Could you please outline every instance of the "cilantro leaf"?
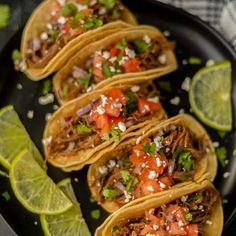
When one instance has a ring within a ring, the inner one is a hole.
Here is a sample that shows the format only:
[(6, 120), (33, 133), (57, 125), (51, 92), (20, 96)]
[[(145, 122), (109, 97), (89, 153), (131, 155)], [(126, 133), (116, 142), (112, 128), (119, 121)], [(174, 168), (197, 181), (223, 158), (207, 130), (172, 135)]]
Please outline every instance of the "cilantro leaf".
[(73, 16), (77, 13), (77, 9), (76, 5), (73, 4), (73, 3), (69, 3), (67, 4), (62, 8), (61, 13), (62, 15), (66, 17)]
[(6, 201), (9, 201), (11, 197), (10, 196), (9, 192), (6, 191), (1, 194), (2, 196), (3, 197), (4, 197)]
[(111, 133), (113, 138), (115, 142), (119, 142), (120, 140), (120, 135), (119, 131), (114, 127), (116, 126), (112, 126)]
[(183, 169), (187, 172), (188, 172), (192, 169), (193, 165), (193, 163), (192, 154), (188, 151), (182, 151), (179, 156), (178, 162), (181, 166), (182, 164)]
[(123, 179), (124, 183), (127, 183), (131, 177), (131, 176), (130, 172), (125, 170), (121, 170), (120, 173), (121, 178)]
[(136, 39), (135, 41), (134, 39), (135, 48), (138, 53), (140, 53), (147, 52), (149, 47), (149, 44), (144, 41), (145, 40), (140, 39)]
[(227, 155), (227, 151), (225, 147), (219, 147), (216, 149), (216, 153), (218, 160), (221, 164), (223, 168), (226, 166), (226, 163), (225, 163)]
[(192, 221), (192, 214), (190, 213), (185, 213), (184, 217), (186, 221), (187, 220), (188, 221)]
[(87, 89), (90, 83), (92, 77), (92, 73), (90, 73), (84, 78), (85, 77), (80, 77), (78, 78), (79, 82), (79, 83), (83, 85), (85, 89)]
[(68, 85), (64, 85), (62, 90), (63, 96), (64, 98), (68, 96), (69, 92), (69, 88)]
[(120, 191), (119, 191), (115, 189), (111, 189), (107, 187), (104, 187), (102, 191), (102, 196), (107, 199), (108, 198), (116, 198), (116, 197), (121, 195)]
[(99, 0), (100, 5), (101, 4), (104, 4), (108, 10), (110, 10), (115, 6), (116, 2), (115, 0)]
[(106, 141), (108, 141), (110, 139), (109, 135), (110, 134), (106, 132), (106, 133), (103, 134), (102, 139)]
[(131, 176), (130, 180), (129, 181), (126, 186), (126, 190), (127, 192), (131, 192), (132, 191), (134, 186), (139, 182), (138, 178), (134, 176)]
[(101, 213), (99, 209), (94, 209), (96, 210), (92, 210), (90, 214), (93, 219), (99, 219), (101, 215)]
[(6, 4), (0, 4), (0, 28), (4, 28), (7, 27), (9, 21), (10, 15), (10, 7)]
[(22, 59), (20, 51), (18, 49), (14, 49), (12, 52), (12, 53), (11, 57), (14, 62), (16, 61), (20, 61)]
[(50, 79), (48, 79), (44, 81), (43, 86), (42, 92), (44, 95), (50, 92), (52, 88), (52, 83)]
[(112, 76), (111, 72), (107, 63), (106, 62), (103, 66), (103, 69), (104, 75), (106, 79)]
[(127, 97), (128, 98), (126, 103), (127, 113), (130, 114), (136, 110), (138, 105), (138, 100), (134, 93), (129, 91), (129, 92), (126, 93)]
[(115, 45), (115, 48), (117, 48), (123, 51), (125, 47), (127, 44), (126, 40), (123, 38)]
[(79, 124), (76, 126), (76, 128), (78, 133), (81, 134), (86, 134), (91, 133), (92, 130), (87, 126), (83, 123)]
[(155, 157), (156, 145), (154, 142), (150, 144), (146, 141), (143, 143), (143, 150), (147, 153), (151, 155), (153, 157)]

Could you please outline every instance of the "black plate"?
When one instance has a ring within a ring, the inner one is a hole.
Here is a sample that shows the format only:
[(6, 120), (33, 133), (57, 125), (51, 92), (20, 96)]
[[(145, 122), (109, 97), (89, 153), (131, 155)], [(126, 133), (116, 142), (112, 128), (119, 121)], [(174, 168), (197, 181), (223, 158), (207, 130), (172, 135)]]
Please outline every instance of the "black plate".
[[(200, 67), (204, 66), (207, 59), (213, 59), (216, 61), (227, 59), (232, 62), (233, 74), (233, 94), (232, 99), (234, 103), (234, 112), (236, 103), (236, 56), (233, 50), (221, 36), (210, 27), (198, 19), (183, 11), (152, 0), (133, 1), (124, 0), (124, 2), (136, 15), (140, 23), (148, 24), (156, 26), (163, 30), (170, 32), (170, 39), (176, 40), (176, 52), (179, 64), (179, 69), (175, 72), (161, 79), (163, 81), (171, 81), (171, 91), (161, 90), (162, 94), (162, 101), (166, 110), (170, 116), (177, 114), (181, 108), (184, 108), (185, 112), (189, 113), (190, 108), (189, 106), (187, 92), (181, 90), (182, 81), (187, 77), (191, 77)], [(19, 30), (9, 42), (0, 55), (0, 108), (8, 104), (13, 104), (20, 117), (40, 151), (42, 151), (41, 139), (45, 122), (45, 114), (53, 112), (53, 104), (42, 106), (38, 104), (38, 98), (41, 94), (43, 82), (33, 82), (29, 80), (22, 74), (14, 71), (10, 56), (13, 49), (19, 47), (22, 30)], [(217, 132), (211, 129), (207, 128), (213, 140), (219, 142), (221, 146), (226, 146), (229, 163), (224, 170), (219, 165), (217, 178), (214, 183), (221, 193), (223, 197), (227, 199), (228, 203), (224, 205), (225, 227), (225, 236), (227, 233), (227, 227), (233, 218), (234, 211), (236, 210), (236, 203), (234, 197), (236, 193), (236, 174), (232, 171), (236, 169), (236, 159), (233, 155), (233, 150), (236, 145), (236, 138), (235, 121), (233, 131), (227, 134), (224, 139), (220, 138)], [(0, 178), (0, 195), (5, 191), (9, 192), (11, 196), (11, 201), (6, 201), (1, 195), (0, 200), (0, 212), (18, 235), (43, 235), (39, 221), (38, 216), (31, 214), (22, 207), (15, 198), (13, 193), (7, 180)], [(102, 214), (99, 220), (95, 220), (90, 217), (91, 210), (100, 208), (96, 204), (89, 201), (90, 195), (86, 181), (86, 176), (87, 168), (70, 174), (66, 174), (55, 168), (49, 165), (48, 173), (53, 179), (56, 182), (66, 177), (71, 177), (79, 201), (86, 220), (92, 233), (93, 233), (98, 225), (100, 225), (107, 215), (101, 208)], [(191, 56), (195, 56), (201, 58), (204, 63), (200, 65), (183, 65), (183, 62)], [(170, 105), (169, 100), (177, 95), (182, 99), (179, 106)], [(34, 110), (34, 119), (28, 119), (26, 115), (29, 110)], [(231, 173), (227, 179), (223, 178), (223, 173), (227, 171)], [(17, 89), (17, 83), (23, 84), (23, 90)]]

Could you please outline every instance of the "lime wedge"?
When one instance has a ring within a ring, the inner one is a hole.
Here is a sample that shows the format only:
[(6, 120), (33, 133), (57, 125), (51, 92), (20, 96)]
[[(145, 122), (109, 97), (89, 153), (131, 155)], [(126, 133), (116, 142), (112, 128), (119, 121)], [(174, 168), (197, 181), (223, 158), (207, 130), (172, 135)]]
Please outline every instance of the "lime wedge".
[(31, 153), (27, 150), (22, 150), (18, 155), (13, 161), (10, 170), (10, 181), (13, 191), (17, 198), (24, 207), (31, 212), (38, 214), (46, 214), (53, 215), (64, 212), (69, 209), (72, 205), (71, 201), (67, 198), (63, 192), (59, 189), (47, 175), (46, 173), (33, 158)]
[(84, 219), (83, 219), (81, 210), (78, 202), (74, 193), (73, 188), (71, 184), (70, 179), (65, 179), (58, 184), (59, 187), (68, 197), (73, 202), (74, 206), (65, 212), (54, 216), (44, 215), (40, 215), (41, 224), (44, 232), (46, 236), (90, 236), (91, 234)]
[(232, 116), (231, 93), (231, 65), (229, 61), (223, 61), (223, 62), (216, 64), (212, 66), (205, 67), (198, 71), (193, 77), (189, 93), (189, 99), (191, 107), (193, 111), (200, 120), (205, 124), (215, 129), (225, 131), (230, 131), (232, 128)]
[(18, 153), (24, 149), (30, 150), (35, 158), (39, 164), (43, 167), (45, 166), (41, 155), (38, 150), (34, 144), (31, 140), (26, 130), (20, 120), (17, 114), (11, 105), (5, 107), (0, 110), (0, 162), (5, 168), (9, 169), (11, 164), (11, 163)]

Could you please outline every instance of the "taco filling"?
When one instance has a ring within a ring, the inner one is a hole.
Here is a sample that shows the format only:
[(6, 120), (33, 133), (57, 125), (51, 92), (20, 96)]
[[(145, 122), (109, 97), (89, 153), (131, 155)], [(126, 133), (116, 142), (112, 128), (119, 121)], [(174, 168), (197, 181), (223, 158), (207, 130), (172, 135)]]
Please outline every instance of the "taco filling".
[(98, 202), (102, 203), (108, 200), (114, 201), (121, 206), (134, 199), (169, 189), (174, 185), (189, 180), (193, 180), (194, 175), (197, 167), (197, 163), (201, 160), (203, 153), (200, 140), (195, 139), (188, 128), (181, 125), (170, 125), (155, 133), (157, 134), (142, 139), (138, 138), (135, 145), (128, 145), (120, 150), (113, 151), (110, 158), (104, 165), (100, 165), (95, 171), (95, 181), (92, 186), (96, 186), (96, 197)]
[(45, 27), (41, 29), (41, 30), (36, 37), (29, 40), (27, 54), (25, 59), (27, 64), (30, 68), (40, 68), (46, 65), (67, 43), (76, 37), (86, 32), (100, 27), (110, 22), (122, 19), (122, 12), (124, 8), (119, 0), (78, 0), (73, 2), (66, 0), (56, 0), (51, 4), (50, 9), (51, 14), (49, 21), (45, 23)]
[(70, 100), (92, 89), (96, 84), (113, 76), (126, 73), (135, 72), (139, 72), (151, 69), (159, 68), (165, 66), (167, 63), (167, 58), (163, 51), (171, 47), (171, 44), (166, 41), (159, 39), (152, 40), (148, 35), (144, 35), (144, 37), (128, 42), (123, 38), (118, 42), (109, 48), (102, 50), (98, 50), (88, 57), (82, 65), (73, 67), (69, 75), (61, 81), (59, 96), (64, 99)]
[(61, 117), (58, 125), (56, 134), (53, 135), (44, 140), (50, 158), (53, 158), (59, 154), (61, 156), (69, 156), (74, 154), (81, 150), (92, 148), (111, 138), (115, 141), (119, 141), (121, 133), (126, 131), (130, 127), (138, 123), (140, 123), (148, 119), (161, 109), (161, 105), (159, 102), (159, 94), (154, 85), (152, 84), (147, 85), (144, 84), (139, 86), (137, 85), (125, 90), (113, 87), (105, 94), (100, 95), (100, 97), (94, 101), (79, 109), (73, 116), (71, 115), (67, 117)]
[(168, 204), (164, 204), (157, 208), (153, 208), (146, 210), (144, 214), (128, 220), (120, 221), (117, 225), (113, 227), (112, 231), (112, 235), (117, 236), (126, 236), (130, 235), (134, 236), (143, 235), (157, 235), (161, 236), (168, 235), (177, 235), (196, 236), (200, 236), (204, 235), (204, 228), (206, 224), (213, 224), (210, 220), (212, 210), (213, 210), (219, 200), (219, 195), (217, 191), (212, 188), (209, 188), (202, 191), (184, 196)]

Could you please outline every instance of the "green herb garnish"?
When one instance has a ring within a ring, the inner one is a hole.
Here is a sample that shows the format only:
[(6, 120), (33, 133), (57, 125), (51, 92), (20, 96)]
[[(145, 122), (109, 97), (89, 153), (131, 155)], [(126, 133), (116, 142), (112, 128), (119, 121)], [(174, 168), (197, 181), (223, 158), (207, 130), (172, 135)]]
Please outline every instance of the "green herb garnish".
[(103, 134), (102, 139), (106, 141), (108, 141), (110, 139), (109, 132), (108, 134), (107, 132)]
[(187, 220), (188, 221), (192, 221), (192, 214), (190, 213), (185, 213), (184, 217), (186, 221)]
[(119, 142), (120, 140), (120, 134), (118, 130), (117, 130), (115, 126), (112, 126), (111, 130), (112, 138), (113, 138), (115, 142)]
[(70, 21), (69, 19), (69, 24), (72, 29), (74, 29), (78, 28), (78, 21), (75, 19), (71, 19)]
[(115, 0), (99, 0), (100, 5), (101, 4), (104, 4), (108, 10), (110, 10), (115, 6), (116, 2)]
[(127, 113), (130, 114), (136, 110), (138, 105), (138, 100), (135, 94), (134, 93), (129, 91), (129, 92), (126, 93), (127, 97), (126, 107), (127, 109)]
[(90, 20), (86, 21), (83, 25), (83, 26), (85, 29), (89, 29), (93, 28), (95, 24), (94, 23), (92, 20)]
[(131, 176), (130, 180), (129, 181), (126, 186), (126, 191), (128, 192), (132, 191), (134, 186), (139, 182), (138, 178), (134, 176)]
[(93, 21), (94, 23), (97, 28), (102, 26), (103, 25), (103, 21), (100, 19), (94, 18)]
[(227, 135), (227, 132), (223, 131), (218, 131), (218, 134), (222, 139), (226, 137), (225, 136)]
[(202, 63), (202, 60), (200, 58), (196, 57), (191, 57), (188, 59), (188, 63), (190, 64), (197, 65)]
[(201, 193), (197, 193), (199, 194), (195, 194), (190, 196), (189, 197), (187, 200), (188, 203), (190, 203), (194, 201), (197, 201), (202, 198), (202, 194)]
[(122, 163), (124, 167), (130, 167), (132, 165), (130, 161), (128, 156), (122, 158)]
[(121, 195), (120, 191), (113, 189), (107, 188), (109, 187), (104, 187), (102, 191), (102, 196), (107, 199), (108, 198), (116, 198), (116, 197)]
[(85, 17), (84, 13), (82, 12), (78, 12), (75, 16), (75, 18), (78, 20), (86, 18)]
[(134, 39), (135, 48), (139, 54), (140, 53), (147, 52), (149, 47), (149, 44), (144, 41), (145, 40), (140, 39), (136, 39), (135, 41)]
[(0, 4), (0, 28), (5, 28), (8, 24), (10, 16), (10, 7), (6, 4)]
[(52, 42), (56, 41), (57, 38), (59, 34), (59, 31), (52, 29), (50, 29), (49, 32), (50, 38)]
[(9, 201), (11, 197), (10, 196), (9, 192), (6, 191), (1, 194), (2, 196), (3, 197), (4, 197), (6, 201)]
[(79, 82), (79, 83), (83, 85), (85, 89), (87, 89), (90, 83), (92, 77), (92, 73), (90, 73), (84, 78), (85, 77), (80, 77), (78, 78)]
[(120, 54), (117, 55), (117, 60), (120, 61), (122, 60), (123, 56), (123, 52), (122, 51), (118, 53)]
[(71, 16), (75, 16), (75, 15), (77, 12), (77, 8), (73, 3), (69, 3), (67, 4), (62, 8), (61, 13), (63, 16), (67, 17)]
[(76, 128), (78, 133), (81, 134), (86, 134), (91, 133), (92, 130), (85, 124), (83, 123), (79, 124), (76, 126)]
[(45, 80), (44, 79), (42, 92), (44, 95), (49, 93), (51, 91), (52, 87), (52, 83), (50, 79), (46, 79), (48, 80)]
[(98, 219), (100, 218), (101, 213), (99, 209), (94, 209), (96, 210), (92, 210), (90, 214), (92, 218), (97, 220)]
[(223, 168), (226, 166), (226, 161), (225, 163), (227, 155), (227, 151), (225, 147), (219, 147), (217, 148), (216, 149), (216, 153), (218, 160), (221, 164)]
[(112, 17), (115, 18), (120, 18), (121, 14), (117, 9), (114, 9), (112, 13)]
[(120, 175), (124, 183), (127, 183), (131, 177), (131, 174), (128, 172), (130, 171), (122, 170), (120, 171)]
[(69, 92), (69, 88), (68, 85), (64, 85), (63, 88), (63, 92), (62, 90), (63, 96), (63, 97), (67, 97)]
[(90, 203), (95, 203), (96, 201), (95, 197), (91, 195), (90, 198)]
[(143, 146), (143, 150), (147, 153), (151, 155), (153, 157), (155, 157), (156, 145), (154, 142), (150, 144), (146, 141), (144, 141)]
[(158, 80), (157, 85), (161, 90), (168, 92), (171, 92), (172, 88), (171, 90), (171, 83), (168, 81), (159, 81)]
[(126, 40), (123, 38), (114, 46), (117, 48), (123, 51), (124, 49), (127, 44)]
[(14, 62), (16, 61), (20, 61), (22, 59), (20, 51), (18, 49), (14, 49), (12, 53), (12, 56), (11, 57)]
[(178, 162), (181, 166), (182, 164), (183, 169), (187, 172), (188, 172), (193, 168), (194, 162), (193, 164), (192, 154), (188, 151), (182, 151), (179, 155), (178, 160)]
[(103, 69), (104, 75), (106, 79), (112, 76), (112, 74), (107, 63), (106, 62), (103, 66)]
[(118, 226), (113, 226), (112, 228), (112, 232), (114, 232), (120, 230), (120, 227)]

